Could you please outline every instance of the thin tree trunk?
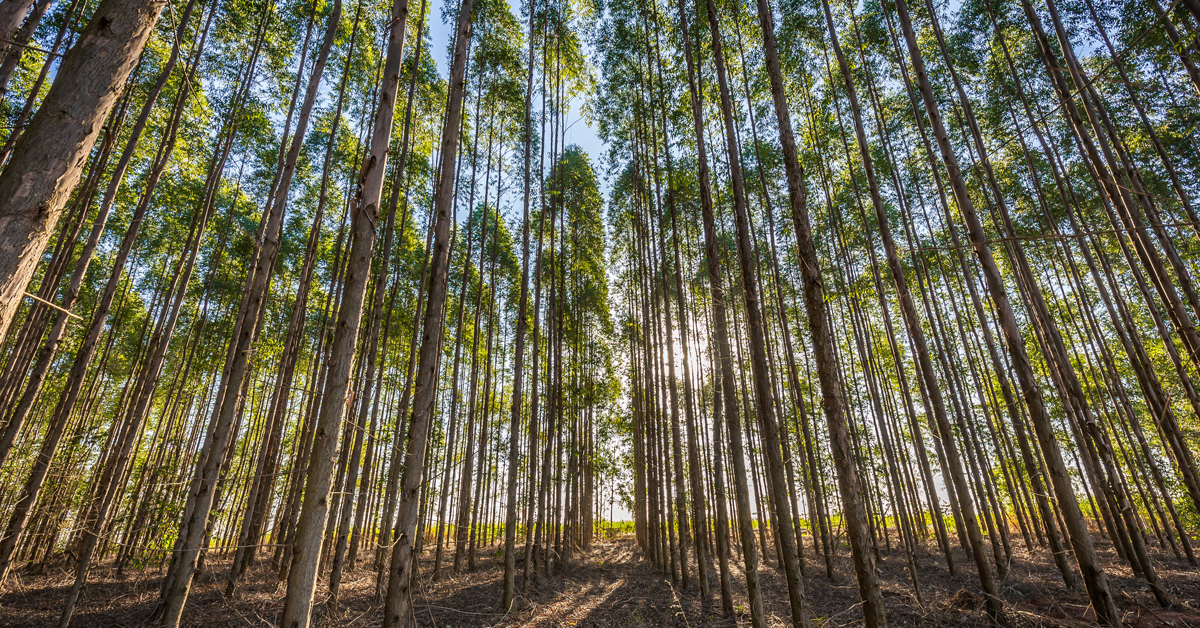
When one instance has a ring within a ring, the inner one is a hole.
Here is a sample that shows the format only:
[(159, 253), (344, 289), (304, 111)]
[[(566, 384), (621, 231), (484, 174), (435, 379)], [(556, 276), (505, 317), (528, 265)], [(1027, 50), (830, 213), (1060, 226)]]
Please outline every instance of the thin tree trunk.
[[(510, 609), (515, 595), (515, 579), (517, 508), (518, 439), (523, 401), (525, 347), (528, 321), (530, 234), (529, 216), (531, 191), (532, 109), (533, 75), (536, 61), (534, 56), (536, 1), (531, 0), (528, 7), (528, 66), (525, 94), (523, 134), (523, 189), (521, 235), (521, 280), (518, 304), (513, 358), (512, 391), (509, 427), (510, 440), (508, 458), (505, 527), (504, 581), (501, 607), (506, 611)], [(530, 469), (528, 489), (532, 493), (536, 440), (536, 410), (529, 414), (529, 446), (526, 463)], [(523, 586), (527, 591), (532, 560), (530, 542), (530, 521), (526, 519), (525, 565)], [(533, 379), (536, 381), (536, 365)], [(532, 503), (531, 494), (527, 498)], [(533, 389), (536, 393), (536, 382)]]
[[(29, 512), (36, 500), (77, 400), (119, 284), (121, 276), (152, 193), (173, 146), (185, 102), (190, 90), (186, 81), (181, 86), (156, 159), (148, 177), (143, 199), (137, 206), (117, 255), (105, 289), (93, 313), (93, 319), (76, 354), (73, 364), (54, 410), (41, 450), (27, 481), (21, 499), (15, 509), (0, 543), (0, 583), (5, 579), (13, 557), (13, 552), (28, 519)], [(99, 215), (104, 217), (111, 206), (124, 171), (131, 157), (136, 140), (145, 124), (158, 91), (152, 90), (109, 184)], [(203, 49), (205, 39), (215, 11), (211, 11), (197, 50), (196, 59)], [(168, 63), (155, 86), (160, 90), (173, 66)], [(88, 244), (94, 250), (98, 235), (95, 228)], [(81, 272), (77, 267), (76, 275), (80, 277), (86, 272), (86, 261)], [(197, 65), (193, 64), (188, 76), (193, 76)], [(78, 291), (78, 282), (73, 279), (74, 293)], [(172, 61), (176, 58), (178, 50), (173, 48)], [(102, 228), (102, 220), (96, 222)], [(189, 12), (194, 3), (188, 5)]]
[[(35, 4), (20, 29), (13, 35), (5, 25), (0, 25), (0, 38), (12, 41), (3, 57), (3, 61), (0, 65), (0, 101), (2, 101), (7, 93), (7, 86), (38, 26), (52, 4), (54, 0), (42, 0), (41, 4)], [(0, 10), (0, 22), (6, 22), (12, 14), (8, 6)], [(15, 0), (12, 4), (16, 6), (28, 6), (23, 2)], [(0, 51), (5, 48), (4, 42), (0, 42)], [(14, 128), (11, 132), (16, 133), (20, 131)]]
[[(758, 0), (757, 6), (764, 42), (765, 59), (781, 141), (793, 225), (801, 267), (812, 346), (817, 365), (824, 407), (833, 447), (860, 594), (864, 607), (864, 619), (868, 628), (880, 628), (886, 624), (879, 582), (871, 556), (866, 547), (859, 508), (860, 490), (853, 466), (846, 463), (845, 433), (846, 427), (842, 412), (844, 402), (838, 380), (829, 376), (839, 369), (833, 350), (833, 340), (819, 263), (812, 237), (812, 231), (807, 209), (807, 193), (798, 159), (774, 33), (773, 15), (767, 0)], [(839, 452), (843, 462), (838, 464)]]
[(392, 7), (387, 53), (383, 69), (383, 79), (369, 150), (364, 159), (359, 175), (359, 190), (351, 205), (351, 241), (337, 324), (330, 355), (328, 380), (314, 436), (314, 442), (307, 474), (303, 506), (297, 524), (282, 625), (291, 628), (305, 628), (309, 625), (320, 555), (321, 539), (325, 526), (337, 429), (346, 410), (350, 371), (359, 330), (374, 241), (399, 82), (408, 15), (408, 0), (397, 0)]
[(425, 313), (415, 388), (413, 417), (408, 430), (409, 436), (397, 518), (398, 537), (392, 556), (383, 626), (388, 627), (409, 625), (414, 552), (413, 542), (419, 509), (418, 494), (423, 481), (425, 454), (428, 442), (428, 431), (434, 408), (434, 386), (444, 326), (444, 314), (449, 268), (450, 227), (453, 221), (453, 198), (466, 66), (466, 50), (474, 17), (472, 0), (463, 0), (458, 13), (456, 32), (457, 39), (450, 71), (450, 89), (442, 131), (440, 153), (442, 161), (435, 196), (433, 249), (430, 264), (429, 298)]
[[(926, 73), (923, 60), (915, 44), (916, 39), (908, 19), (905, 7), (901, 22), (910, 49), (916, 81), (950, 180), (951, 187), (963, 219), (967, 225), (968, 235), (981, 266), (1008, 345), (1013, 367), (1026, 402), (1076, 555), (1090, 599), (1100, 621), (1108, 625), (1118, 626), (1120, 620), (1102, 568), (1097, 563), (1095, 551), (1059, 450), (1052, 424), (1026, 351), (1025, 343), (1008, 298), (998, 266), (993, 257), (948, 137)], [(903, 0), (898, 0), (897, 7), (903, 6)]]

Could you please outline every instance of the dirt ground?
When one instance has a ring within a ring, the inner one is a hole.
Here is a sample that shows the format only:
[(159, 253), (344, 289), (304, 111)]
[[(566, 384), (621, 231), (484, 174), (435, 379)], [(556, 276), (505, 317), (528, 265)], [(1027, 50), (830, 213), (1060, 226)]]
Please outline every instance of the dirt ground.
[[(444, 568), (441, 579), (431, 578), (432, 556), (422, 562), (414, 611), (417, 625), (434, 628), (467, 627), (635, 627), (666, 626), (688, 628), (750, 625), (739, 555), (733, 561), (735, 616), (721, 614), (718, 582), (714, 574), (712, 601), (702, 601), (694, 576), (691, 589), (685, 589), (644, 559), (632, 536), (611, 539), (597, 539), (590, 550), (576, 555), (571, 564), (519, 597), (510, 613), (500, 613), (503, 562), (496, 546), (483, 549), (476, 572), (455, 574)], [(920, 600), (914, 593), (905, 555), (899, 550), (882, 554), (879, 562), (889, 626), (989, 626), (973, 568), (961, 551), (958, 555), (959, 575), (951, 577), (935, 545), (916, 556)], [(1014, 562), (1000, 583), (1010, 626), (1071, 627), (1096, 625), (1083, 591), (1066, 591), (1046, 551), (1029, 554), (1014, 545)], [(1111, 548), (1100, 549), (1125, 625), (1131, 628), (1200, 627), (1200, 572), (1170, 555), (1155, 553), (1159, 576), (1176, 602), (1171, 609), (1160, 608), (1142, 581), (1117, 562)], [(195, 584), (184, 615), (184, 625), (199, 627), (274, 627), (282, 612), (283, 593), (266, 561), (250, 573), (235, 600), (223, 598), (225, 566), (219, 560)], [(105, 567), (95, 569), (77, 608), (73, 626), (148, 626), (162, 575), (155, 567), (119, 578)], [(63, 566), (41, 574), (13, 573), (0, 596), (0, 627), (56, 627), (63, 599), (73, 577)], [(813, 626), (823, 628), (857, 626), (863, 622), (848, 551), (844, 547), (835, 562), (835, 576), (831, 581), (808, 547), (806, 595)], [(380, 626), (381, 608), (373, 599), (374, 577), (368, 566), (347, 576), (338, 608), (328, 608), (324, 590), (319, 591), (314, 626), (342, 628)], [(791, 623), (785, 582), (771, 561), (759, 569), (769, 627)]]

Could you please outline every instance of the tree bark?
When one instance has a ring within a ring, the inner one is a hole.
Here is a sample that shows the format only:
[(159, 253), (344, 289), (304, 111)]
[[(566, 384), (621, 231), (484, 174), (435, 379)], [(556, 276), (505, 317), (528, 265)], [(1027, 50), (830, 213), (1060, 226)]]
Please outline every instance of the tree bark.
[(462, 111), (467, 46), (473, 21), (473, 0), (463, 0), (458, 13), (456, 32), (457, 39), (450, 71), (450, 89), (442, 131), (440, 153), (442, 161), (436, 189), (434, 211), (434, 236), (426, 307), (415, 387), (412, 420), (409, 427), (397, 522), (398, 536), (392, 557), (383, 625), (387, 627), (407, 626), (410, 618), (414, 547), (417, 518), (420, 513), (419, 494), (423, 479), (429, 426), (432, 420), (436, 376), (444, 325), (444, 312), (448, 280), (451, 224), (455, 219), (453, 215), (456, 166)]
[(393, 4), (383, 78), (369, 151), (365, 156), (359, 176), (359, 189), (351, 207), (351, 242), (336, 330), (330, 354), (328, 379), (315, 432), (305, 488), (303, 507), (297, 524), (282, 625), (291, 628), (306, 628), (309, 624), (326, 516), (338, 427), (346, 410), (350, 371), (362, 315), (363, 302), (369, 273), (394, 114), (409, 10), (407, 0), (398, 0)]
[(114, 102), (119, 96), (167, 0), (103, 0), (72, 50), (67, 52), (43, 103), (15, 144), (9, 164), (0, 175), (0, 337), (4, 336), (66, 201), (80, 177), (84, 159), (90, 151)]

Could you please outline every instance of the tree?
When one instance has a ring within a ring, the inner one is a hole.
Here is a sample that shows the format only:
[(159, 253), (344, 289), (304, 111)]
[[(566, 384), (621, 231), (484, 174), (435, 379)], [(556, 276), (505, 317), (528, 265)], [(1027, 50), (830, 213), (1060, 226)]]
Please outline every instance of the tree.
[(37, 264), (67, 200), (81, 176), (83, 163), (140, 55), (166, 2), (158, 0), (107, 0), (99, 5), (76, 45), (64, 56), (53, 85), (14, 147), (9, 161), (0, 174), (0, 195), (5, 199), (0, 206), (0, 278), (0, 335), (6, 334)]

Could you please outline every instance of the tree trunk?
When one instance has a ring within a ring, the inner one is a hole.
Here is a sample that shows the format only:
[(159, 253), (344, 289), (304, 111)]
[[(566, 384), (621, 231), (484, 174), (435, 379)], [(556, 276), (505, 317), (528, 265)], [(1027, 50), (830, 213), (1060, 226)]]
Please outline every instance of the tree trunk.
[[(38, 26), (52, 4), (52, 0), (44, 0), (39, 4), (35, 4), (21, 28), (14, 34), (10, 32), (6, 25), (0, 24), (0, 38), (12, 41), (3, 57), (3, 61), (0, 65), (0, 102), (5, 98), (9, 81)], [(7, 22), (11, 14), (6, 2), (4, 7), (0, 11), (0, 22)], [(22, 5), (27, 6), (24, 2), (14, 0), (13, 5)], [(4, 42), (0, 42), (0, 51), (5, 48)], [(16, 128), (10, 132), (19, 132)]]
[[(915, 37), (909, 24), (905, 29), (917, 84), (950, 180), (951, 186), (975, 253), (979, 260), (1012, 357), (1012, 365), (1023, 393), (1048, 469), (1088, 592), (1101, 623), (1116, 626), (1121, 621), (1103, 571), (1097, 563), (1094, 549), (1058, 446), (1052, 424), (1026, 351), (1025, 343), (1007, 295), (1005, 286), (970, 197), (955, 154), (951, 146), (920, 55), (915, 48)], [(908, 21), (906, 12), (901, 19), (902, 25)], [(898, 0), (898, 8), (904, 0)]]
[(80, 178), (84, 158), (90, 151), (109, 112), (140, 55), (166, 0), (103, 0), (72, 50), (67, 52), (43, 103), (15, 144), (9, 164), (0, 175), (0, 337), (4, 336), (70, 193)]
[[(180, 88), (155, 164), (151, 167), (142, 201), (137, 206), (118, 252), (106, 287), (93, 313), (93, 319), (79, 347), (54, 411), (38, 458), (31, 471), (20, 500), (0, 541), (0, 583), (7, 574), (16, 545), (28, 519), (29, 512), (36, 500), (78, 397), (119, 283), (154, 187), (171, 151), (182, 114), (182, 106), (190, 92), (185, 81)], [(152, 106), (173, 67), (170, 61), (149, 95), (108, 187), (98, 215), (103, 217), (108, 213), (140, 132), (144, 127)], [(214, 11), (209, 13), (209, 19), (197, 48), (196, 59), (203, 49), (208, 27), (213, 19)], [(87, 245), (93, 250), (99, 238), (95, 227)], [(83, 262), (76, 272), (80, 278), (86, 271), (87, 263)], [(178, 50), (173, 48), (171, 60), (176, 59)], [(74, 293), (78, 292), (78, 282), (73, 279)], [(104, 222), (98, 219), (96, 223), (101, 229)], [(195, 64), (188, 74), (194, 76)], [(194, 3), (188, 5), (189, 13)], [(180, 30), (187, 24), (183, 21)]]
[(416, 380), (412, 419), (408, 431), (409, 436), (397, 518), (398, 536), (392, 557), (383, 625), (387, 627), (408, 625), (411, 605), (411, 580), (413, 572), (415, 529), (420, 509), (419, 494), (423, 479), (429, 426), (432, 420), (436, 376), (442, 338), (449, 266), (450, 226), (455, 219), (453, 212), (459, 130), (461, 123), (467, 46), (473, 17), (473, 0), (463, 0), (458, 13), (456, 33), (457, 39), (450, 71), (450, 89), (442, 131), (440, 152), (442, 163), (437, 184), (434, 209), (434, 237), (430, 268), (430, 277)]
[(328, 379), (317, 425), (307, 476), (303, 506), (296, 530), (282, 625), (291, 628), (306, 628), (309, 624), (320, 554), (321, 538), (324, 532), (337, 430), (346, 408), (350, 371), (362, 315), (362, 308), (369, 272), (396, 101), (408, 16), (408, 0), (397, 0), (393, 5), (383, 79), (370, 145), (359, 174), (359, 191), (352, 202), (351, 243), (335, 334), (330, 354)]

